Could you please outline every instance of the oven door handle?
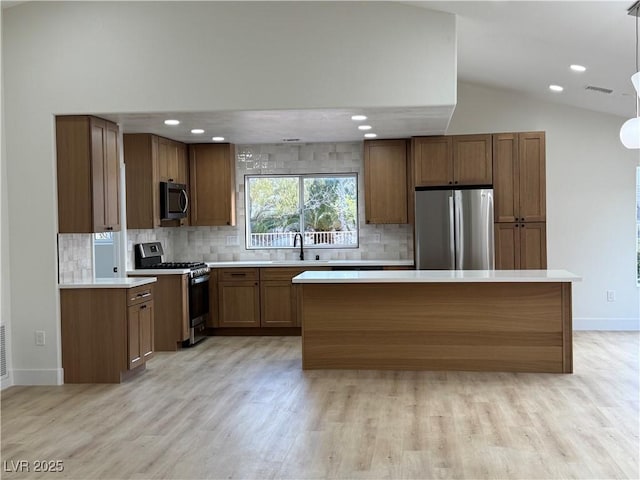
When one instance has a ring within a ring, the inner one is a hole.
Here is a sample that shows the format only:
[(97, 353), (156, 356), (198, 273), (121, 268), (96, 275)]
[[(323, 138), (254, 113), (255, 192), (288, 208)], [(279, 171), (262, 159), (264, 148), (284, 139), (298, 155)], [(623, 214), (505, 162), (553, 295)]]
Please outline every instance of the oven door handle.
[(192, 285), (194, 285), (202, 283), (209, 281), (210, 277), (209, 275), (204, 275), (202, 276), (191, 278), (190, 283)]

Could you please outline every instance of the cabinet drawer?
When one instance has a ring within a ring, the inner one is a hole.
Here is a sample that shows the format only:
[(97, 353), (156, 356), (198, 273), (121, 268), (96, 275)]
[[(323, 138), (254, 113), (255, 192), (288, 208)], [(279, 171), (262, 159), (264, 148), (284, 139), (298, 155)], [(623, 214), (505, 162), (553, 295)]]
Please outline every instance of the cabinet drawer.
[(280, 281), (290, 281), (294, 277), (305, 271), (318, 270), (329, 270), (329, 267), (290, 267), (292, 268), (284, 267), (275, 267), (271, 268), (260, 268), (260, 277), (261, 281), (273, 281), (271, 280)]
[(277, 267), (273, 268), (260, 268), (260, 277), (261, 281), (280, 280), (290, 280), (295, 276), (303, 272), (306, 269), (300, 268), (286, 268)]
[(228, 269), (220, 269), (218, 272), (218, 282), (241, 281), (258, 281), (258, 268), (230, 268)]
[(128, 300), (127, 305), (129, 306), (137, 304), (143, 302), (149, 301), (153, 299), (153, 286), (150, 284), (137, 287), (131, 288), (127, 290), (127, 298)]

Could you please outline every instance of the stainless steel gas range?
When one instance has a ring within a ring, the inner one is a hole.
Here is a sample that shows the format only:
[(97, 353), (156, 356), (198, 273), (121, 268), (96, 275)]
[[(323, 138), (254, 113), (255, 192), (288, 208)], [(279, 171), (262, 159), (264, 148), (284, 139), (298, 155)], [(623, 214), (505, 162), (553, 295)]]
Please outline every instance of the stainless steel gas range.
[(162, 257), (164, 253), (161, 242), (148, 242), (146, 243), (136, 244), (134, 248), (136, 269), (153, 269), (188, 270), (189, 278), (189, 286), (188, 293), (190, 336), (183, 344), (183, 346), (192, 346), (206, 338), (204, 334), (205, 325), (210, 309), (209, 289), (210, 269), (204, 262), (163, 262)]

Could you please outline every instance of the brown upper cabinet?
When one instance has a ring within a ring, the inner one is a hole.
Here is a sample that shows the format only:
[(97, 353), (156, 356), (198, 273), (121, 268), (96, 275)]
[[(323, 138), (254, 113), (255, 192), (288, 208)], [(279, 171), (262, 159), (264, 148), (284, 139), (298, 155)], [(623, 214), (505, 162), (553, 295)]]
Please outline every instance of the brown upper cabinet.
[(460, 135), (452, 137), (453, 142), (453, 180), (454, 184), (465, 185), (491, 185), (493, 180), (492, 165), (492, 150), (491, 135), (486, 134), (482, 135)]
[(415, 186), (481, 185), (490, 185), (492, 181), (492, 152), (491, 135), (472, 135), (417, 137), (412, 138), (412, 147), (415, 181)]
[(58, 196), (58, 225), (59, 233), (90, 233), (120, 230), (119, 189), (118, 126), (113, 122), (90, 116), (57, 116), (56, 121), (57, 172)]
[(125, 167), (126, 173), (127, 218), (127, 227), (133, 229), (149, 229), (162, 226), (178, 226), (188, 224), (188, 218), (176, 220), (161, 220), (160, 203), (160, 183), (169, 181), (188, 185), (188, 171), (187, 148), (185, 144), (151, 134), (123, 134)]
[(185, 144), (161, 137), (158, 137), (158, 163), (159, 181), (164, 182), (171, 182), (185, 184), (189, 184), (188, 170), (187, 148)]
[(513, 133), (493, 134), (494, 203), (495, 222), (544, 222), (546, 218), (545, 154), (545, 132), (527, 132), (525, 133)]
[(377, 140), (364, 142), (364, 157), (365, 213), (366, 223), (377, 224), (402, 224), (407, 223), (407, 140)]
[(414, 186), (439, 186), (451, 184), (453, 180), (452, 138), (444, 136), (438, 136), (434, 137), (412, 137), (412, 153), (414, 157)]
[(235, 225), (235, 146), (231, 144), (189, 144), (191, 201), (191, 225), (198, 226), (204, 226)]

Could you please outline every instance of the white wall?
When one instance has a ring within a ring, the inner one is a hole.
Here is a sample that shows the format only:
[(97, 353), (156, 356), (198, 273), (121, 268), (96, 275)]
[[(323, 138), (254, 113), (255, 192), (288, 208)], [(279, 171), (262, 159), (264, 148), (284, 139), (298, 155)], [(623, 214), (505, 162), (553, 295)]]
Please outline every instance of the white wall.
[[(5, 117), (4, 112), (4, 70), (2, 53), (0, 50), (0, 154), (3, 160), (0, 164), (0, 323), (4, 324), (6, 329), (7, 341), (5, 355), (6, 355), (8, 375), (1, 382), (0, 388), (5, 388), (13, 383), (12, 375), (11, 346), (10, 304), (9, 265), (7, 260), (9, 253), (8, 230), (7, 226), (8, 222), (8, 204), (7, 197), (8, 193), (7, 184), (6, 162), (4, 160), (6, 157), (6, 143), (4, 140)], [(2, 18), (2, 9), (0, 9), (0, 25)], [(0, 26), (0, 34), (2, 30)]]
[[(61, 381), (59, 337), (59, 300), (56, 285), (56, 237), (57, 227), (54, 131), (54, 114), (97, 112), (206, 111), (214, 110), (455, 105), (456, 90), (455, 17), (406, 5), (382, 3), (310, 2), (283, 3), (155, 2), (28, 2), (3, 11), (4, 112), (11, 122), (5, 126), (6, 151), (2, 160), (7, 166), (10, 214), (2, 229), (9, 227), (12, 336), (14, 379), (17, 384), (54, 383)], [(46, 331), (47, 346), (34, 347), (35, 329)]]
[[(592, 329), (638, 329), (639, 305), (639, 291), (636, 285), (636, 252), (635, 173), (640, 161), (639, 152), (625, 149), (619, 141), (619, 128), (626, 119), (523, 97), (513, 93), (460, 82), (458, 90), (458, 103), (447, 133), (452, 134), (544, 130), (546, 134), (548, 268), (566, 269), (582, 276), (584, 281), (573, 285), (574, 327)], [(615, 290), (616, 302), (607, 302), (606, 290)]]

